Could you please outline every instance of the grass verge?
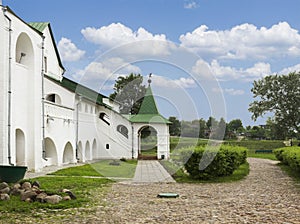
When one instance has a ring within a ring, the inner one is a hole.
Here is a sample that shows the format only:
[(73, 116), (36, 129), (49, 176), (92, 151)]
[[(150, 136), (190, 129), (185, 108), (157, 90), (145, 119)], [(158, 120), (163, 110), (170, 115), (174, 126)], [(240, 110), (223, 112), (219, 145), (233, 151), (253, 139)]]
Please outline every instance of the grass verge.
[(248, 157), (255, 158), (268, 159), (277, 161), (278, 160), (275, 155), (274, 153), (259, 153), (251, 152), (252, 151), (248, 152)]
[(40, 189), (50, 194), (57, 194), (63, 196), (67, 195), (61, 192), (61, 190), (66, 188), (72, 191), (76, 195), (77, 199), (69, 201), (62, 201), (58, 204), (41, 203), (37, 202), (30, 203), (24, 202), (20, 200), (20, 196), (11, 196), (11, 199), (8, 201), (0, 201), (0, 212), (1, 216), (0, 220), (3, 220), (4, 216), (9, 216), (14, 214), (27, 215), (34, 215), (41, 213), (41, 211), (48, 212), (59, 209), (63, 209), (76, 208), (83, 207), (88, 204), (90, 205), (96, 202), (92, 193), (93, 192), (97, 192), (97, 194), (101, 194), (105, 192), (107, 188), (112, 182), (111, 180), (104, 178), (94, 178), (72, 177), (51, 177), (45, 176), (47, 177), (40, 177), (21, 181), (28, 181), (32, 182), (35, 181), (39, 181), (41, 187)]
[(50, 174), (48, 175), (67, 176), (89, 176), (100, 177), (131, 178), (134, 176), (135, 170), (137, 164), (137, 160), (128, 160), (124, 161), (114, 160), (101, 160), (99, 161), (91, 164), (87, 164), (82, 166), (72, 167), (60, 170)]
[(169, 161), (166, 161), (162, 160), (161, 163), (164, 167), (172, 176), (178, 183), (219, 183), (232, 182), (241, 180), (246, 177), (249, 173), (249, 165), (247, 162), (243, 164), (236, 170), (234, 172), (232, 175), (223, 177), (219, 177), (211, 180), (196, 180), (191, 178), (188, 174), (183, 171), (183, 169), (177, 166), (173, 163)]
[(290, 166), (282, 164), (283, 163), (279, 163), (278, 166), (289, 176), (295, 181), (297, 187), (300, 189), (300, 173), (295, 171), (295, 170), (290, 167)]

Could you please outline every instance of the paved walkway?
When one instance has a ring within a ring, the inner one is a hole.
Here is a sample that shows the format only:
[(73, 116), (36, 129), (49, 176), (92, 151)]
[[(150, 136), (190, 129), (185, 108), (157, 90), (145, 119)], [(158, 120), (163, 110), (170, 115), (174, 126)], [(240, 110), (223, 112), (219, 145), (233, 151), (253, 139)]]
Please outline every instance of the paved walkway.
[(166, 183), (171, 182), (175, 182), (175, 181), (159, 162), (154, 160), (139, 160), (136, 169), (134, 177), (132, 181), (132, 182), (137, 183), (162, 183), (162, 182)]

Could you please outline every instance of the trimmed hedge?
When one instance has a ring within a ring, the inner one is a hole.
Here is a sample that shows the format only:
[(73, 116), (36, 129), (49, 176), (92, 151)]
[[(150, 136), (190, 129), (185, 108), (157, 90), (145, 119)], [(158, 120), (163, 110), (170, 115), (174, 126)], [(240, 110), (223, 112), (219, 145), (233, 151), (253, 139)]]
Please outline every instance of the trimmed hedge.
[[(240, 165), (246, 162), (247, 156), (247, 149), (243, 147), (223, 145), (219, 149), (214, 147), (206, 147), (202, 146), (194, 148), (189, 148), (185, 149), (180, 152), (180, 159), (184, 162), (184, 166), (186, 170), (190, 175), (194, 179), (200, 179), (204, 180), (211, 179), (217, 177), (224, 176), (228, 176), (232, 174)], [(200, 160), (203, 158), (203, 161)]]
[(284, 164), (289, 166), (294, 170), (298, 172), (300, 172), (300, 147), (294, 146), (292, 147), (287, 147), (276, 149), (274, 152), (276, 156), (276, 158), (282, 162)]

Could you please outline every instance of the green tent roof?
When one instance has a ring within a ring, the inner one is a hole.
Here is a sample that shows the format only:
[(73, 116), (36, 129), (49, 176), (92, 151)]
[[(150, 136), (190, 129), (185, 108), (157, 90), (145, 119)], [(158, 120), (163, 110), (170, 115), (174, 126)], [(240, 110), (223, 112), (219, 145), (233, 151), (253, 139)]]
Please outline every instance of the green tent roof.
[(134, 115), (129, 115), (129, 120), (134, 123), (157, 123), (170, 124), (170, 122), (159, 113), (157, 108), (156, 104), (152, 91), (150, 84), (149, 87), (148, 87), (139, 111), (138, 114)]
[(31, 22), (27, 24), (31, 25), (30, 26), (39, 31), (42, 33), (43, 33), (44, 29), (51, 23), (47, 22)]
[(62, 63), (59, 52), (58, 51), (55, 41), (53, 33), (49, 22), (31, 22), (27, 24), (35, 30), (43, 34), (46, 27), (49, 27), (49, 30), (51, 37), (54, 48), (59, 64), (61, 68), (65, 71), (65, 69)]

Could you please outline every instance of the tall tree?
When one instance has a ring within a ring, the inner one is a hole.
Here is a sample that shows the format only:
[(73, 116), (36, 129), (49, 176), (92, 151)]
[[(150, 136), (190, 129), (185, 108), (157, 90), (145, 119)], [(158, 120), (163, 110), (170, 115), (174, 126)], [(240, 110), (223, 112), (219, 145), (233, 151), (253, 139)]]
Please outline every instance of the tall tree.
[(243, 127), (242, 122), (240, 119), (235, 119), (231, 121), (230, 121), (228, 125), (228, 127), (229, 131), (233, 131), (235, 133), (240, 129), (244, 128)]
[(137, 114), (138, 112), (144, 97), (146, 91), (146, 87), (142, 84), (143, 82), (143, 76), (139, 74), (137, 74), (131, 73), (131, 74), (125, 77), (121, 76), (119, 76), (114, 85), (114, 92), (110, 96), (111, 99), (116, 101), (121, 104), (120, 105), (120, 112), (123, 114)]
[(181, 132), (181, 124), (180, 122), (176, 117), (172, 116), (168, 118), (170, 119), (168, 120), (172, 123), (169, 126), (169, 131), (171, 136), (180, 136)]
[(252, 112), (252, 119), (256, 120), (259, 117), (263, 115), (268, 112), (272, 112), (274, 115), (274, 120), (277, 124), (286, 129), (287, 132), (300, 132), (300, 73), (293, 72), (286, 75), (273, 75), (267, 76), (257, 81), (254, 81), (253, 86), (251, 90), (254, 96), (253, 97), (258, 99), (253, 102), (249, 105), (249, 111)]

